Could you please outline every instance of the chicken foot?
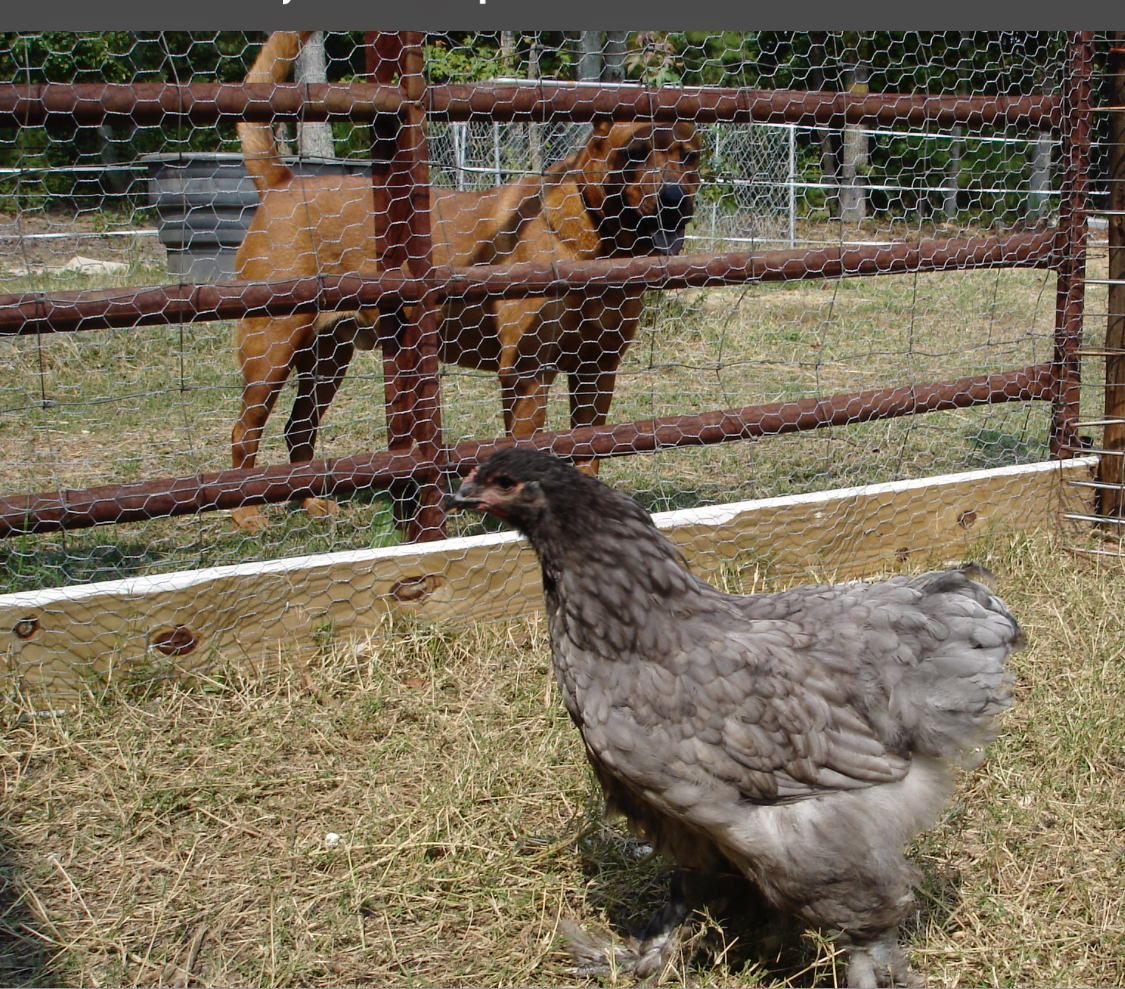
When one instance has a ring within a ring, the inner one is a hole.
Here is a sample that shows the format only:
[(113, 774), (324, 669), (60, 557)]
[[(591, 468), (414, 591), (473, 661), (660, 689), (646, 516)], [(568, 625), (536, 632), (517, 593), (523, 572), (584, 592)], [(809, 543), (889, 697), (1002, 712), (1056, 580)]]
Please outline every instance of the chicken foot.
[(905, 953), (899, 944), (897, 927), (869, 939), (852, 939), (845, 935), (839, 935), (836, 941), (846, 947), (848, 960), (847, 974), (848, 986), (854, 989), (882, 989), (892, 987), (923, 987), (926, 981), (912, 971)]
[(653, 914), (640, 932), (631, 932), (624, 944), (614, 944), (607, 938), (594, 935), (575, 927), (568, 931), (569, 947), (575, 962), (575, 971), (581, 973), (607, 973), (613, 970), (643, 979), (663, 971), (684, 939), (686, 922), (696, 913), (706, 911), (715, 918), (752, 912), (765, 918), (767, 908), (758, 890), (742, 875), (705, 873), (680, 868), (671, 875), (669, 901)]

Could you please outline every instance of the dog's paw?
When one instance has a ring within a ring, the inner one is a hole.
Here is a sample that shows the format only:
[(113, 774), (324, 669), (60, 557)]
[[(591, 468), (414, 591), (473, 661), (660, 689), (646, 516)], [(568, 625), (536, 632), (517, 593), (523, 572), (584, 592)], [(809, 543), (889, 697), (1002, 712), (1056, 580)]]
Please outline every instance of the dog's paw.
[(339, 512), (339, 506), (335, 501), (328, 499), (317, 498), (307, 498), (302, 501), (301, 506), (311, 517), (318, 518), (324, 518), (335, 517)]
[(268, 527), (268, 521), (257, 506), (245, 506), (231, 510), (230, 516), (233, 527), (237, 530), (252, 533), (260, 532)]

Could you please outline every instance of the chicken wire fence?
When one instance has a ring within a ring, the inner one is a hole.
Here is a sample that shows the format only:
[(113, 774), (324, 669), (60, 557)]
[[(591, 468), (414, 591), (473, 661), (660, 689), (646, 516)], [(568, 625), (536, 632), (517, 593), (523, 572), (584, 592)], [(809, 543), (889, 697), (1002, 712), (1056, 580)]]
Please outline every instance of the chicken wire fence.
[[(303, 40), (234, 31), (0, 34), (0, 529), (0, 590), (9, 594), (351, 550), (481, 532), (486, 523), (442, 513), (439, 493), (506, 435), (522, 436), (581, 462), (600, 455), (600, 476), (658, 512), (1039, 462), (1076, 453), (1093, 441), (1080, 431), (1078, 370), (1087, 197), (1104, 206), (1099, 116), (1091, 138), (1086, 102), (1099, 100), (1107, 37), (1056, 32), (898, 33), (808, 32), (317, 34)], [(8, 635), (13, 667), (26, 663), (44, 621), (41, 607)], [(909, 511), (879, 524), (905, 534), (926, 524)], [(174, 616), (162, 633), (165, 657), (182, 655)], [(127, 616), (87, 617), (122, 636)], [(325, 592), (335, 602), (352, 593), (348, 581)], [(400, 603), (429, 593), (393, 587)], [(748, 547), (768, 565), (770, 548)]]

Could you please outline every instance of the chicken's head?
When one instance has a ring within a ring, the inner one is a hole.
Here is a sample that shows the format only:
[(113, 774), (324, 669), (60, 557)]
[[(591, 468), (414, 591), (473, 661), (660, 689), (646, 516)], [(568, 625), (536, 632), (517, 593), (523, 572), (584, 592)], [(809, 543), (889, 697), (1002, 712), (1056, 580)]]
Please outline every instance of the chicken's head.
[(493, 454), (481, 463), (467, 476), (460, 489), (446, 497), (447, 507), (466, 508), (489, 513), (509, 520), (517, 526), (531, 522), (541, 514), (547, 505), (549, 495), (561, 488), (573, 487), (576, 478), (584, 477), (577, 470), (554, 457), (536, 450), (524, 448), (510, 448)]

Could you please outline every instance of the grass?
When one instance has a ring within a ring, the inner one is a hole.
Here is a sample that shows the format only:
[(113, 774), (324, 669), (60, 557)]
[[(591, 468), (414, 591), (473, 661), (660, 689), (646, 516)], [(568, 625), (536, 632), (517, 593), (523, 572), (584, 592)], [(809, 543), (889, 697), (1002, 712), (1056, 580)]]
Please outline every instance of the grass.
[[(533, 615), (516, 622), (456, 628), (396, 621), (371, 638), (348, 642), (326, 633), (317, 657), (272, 673), (232, 662), (190, 681), (165, 681), (89, 695), (74, 712), (32, 719), (11, 714), (0, 745), (4, 814), (0, 828), (0, 962), (5, 984), (69, 986), (614, 985), (627, 982), (571, 975), (559, 926), (569, 922), (618, 932), (656, 907), (663, 898), (666, 866), (615, 825), (606, 824), (578, 737), (555, 695), (542, 619)], [(1031, 642), (1014, 660), (1017, 699), (983, 767), (964, 776), (945, 818), (914, 849), (924, 876), (909, 944), (917, 968), (939, 986), (1120, 986), (1125, 979), (1125, 937), (1119, 893), (1125, 878), (1125, 728), (1124, 569), (1067, 554), (1048, 534), (998, 540), (983, 556)], [(706, 939), (729, 950), (717, 965), (702, 955), (659, 981), (674, 986), (831, 986), (844, 976), (824, 938), (799, 932), (765, 944), (748, 931), (710, 929)]]
[(144, 573), (157, 573), (220, 565), (250, 559), (274, 559), (338, 550), (345, 544), (351, 548), (376, 547), (398, 543), (389, 498), (367, 491), (351, 496), (345, 517), (315, 518), (284, 505), (267, 507), (266, 514), (272, 524), (252, 540), (234, 530), (224, 512), (39, 536), (16, 536), (0, 542), (0, 593), (117, 579)]

